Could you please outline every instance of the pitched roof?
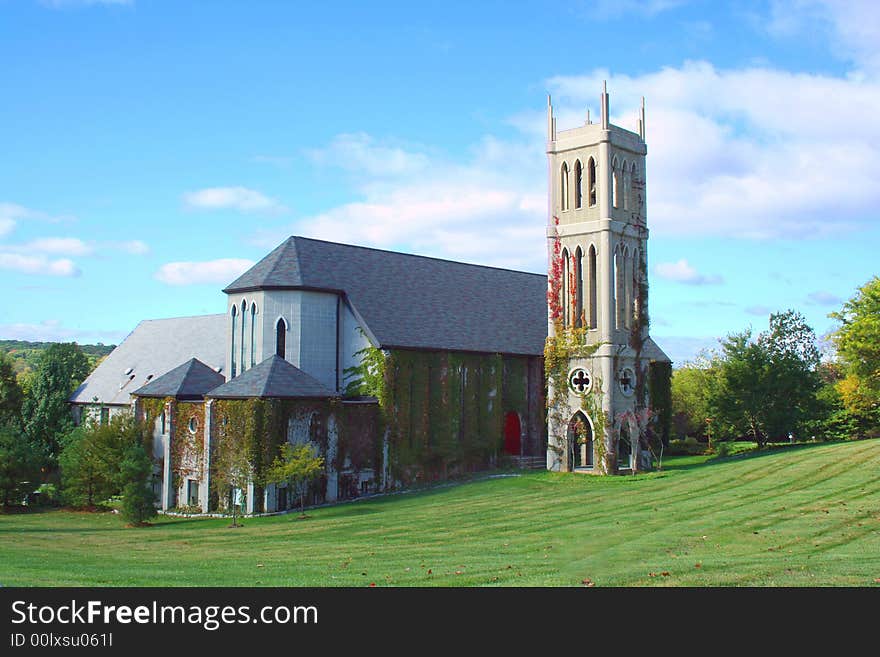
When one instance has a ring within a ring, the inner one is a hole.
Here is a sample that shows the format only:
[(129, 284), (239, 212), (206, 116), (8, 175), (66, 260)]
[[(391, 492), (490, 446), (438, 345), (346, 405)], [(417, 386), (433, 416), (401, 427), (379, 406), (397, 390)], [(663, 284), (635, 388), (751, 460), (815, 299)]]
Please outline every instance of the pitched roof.
[(645, 342), (642, 352), (642, 356), (647, 358), (650, 360), (665, 362), (673, 362), (666, 354), (650, 336)]
[(204, 398), (205, 393), (224, 383), (226, 378), (215, 370), (195, 358), (191, 359), (131, 393), (133, 395), (144, 397), (173, 397), (179, 400), (200, 400)]
[(206, 396), (212, 398), (238, 399), (242, 398), (325, 398), (338, 396), (312, 377), (280, 357), (274, 354), (252, 368), (245, 371), (238, 376), (208, 392)]
[(343, 293), (381, 346), (534, 355), (542, 355), (547, 330), (546, 301), (547, 277), (541, 275), (317, 240), (295, 236), (289, 238), (227, 287), (224, 292), (230, 293), (262, 289), (306, 289)]
[(111, 352), (70, 397), (69, 401), (84, 404), (98, 403), (126, 405), (130, 403), (130, 393), (192, 358), (196, 358), (211, 368), (222, 368), (225, 360), (226, 325), (225, 314), (163, 319), (144, 320)]

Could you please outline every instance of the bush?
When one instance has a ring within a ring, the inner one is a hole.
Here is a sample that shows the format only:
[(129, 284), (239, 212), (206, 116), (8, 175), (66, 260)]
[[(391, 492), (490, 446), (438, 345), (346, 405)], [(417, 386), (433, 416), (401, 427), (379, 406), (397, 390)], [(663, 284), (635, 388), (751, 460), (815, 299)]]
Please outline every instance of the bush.
[(717, 458), (723, 458), (730, 455), (731, 451), (730, 444), (725, 441), (719, 441), (714, 446), (714, 451)]
[(705, 444), (700, 443), (696, 438), (688, 436), (684, 439), (670, 440), (669, 447), (665, 452), (669, 455), (695, 455), (704, 454), (706, 449)]

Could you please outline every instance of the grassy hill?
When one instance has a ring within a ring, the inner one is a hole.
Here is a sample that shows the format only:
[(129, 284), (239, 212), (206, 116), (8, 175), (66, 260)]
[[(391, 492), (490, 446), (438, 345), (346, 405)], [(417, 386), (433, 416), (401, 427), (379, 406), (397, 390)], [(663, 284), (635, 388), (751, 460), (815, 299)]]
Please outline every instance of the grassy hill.
[(244, 528), (228, 529), (229, 520), (160, 518), (148, 529), (127, 529), (116, 514), (84, 514), (61, 511), (0, 516), (0, 585), (267, 585), (291, 586), (442, 585), (581, 585), (585, 579), (597, 585), (810, 585), (877, 585), (880, 568), (880, 440), (849, 443), (806, 446), (717, 461), (696, 457), (671, 460), (664, 472), (630, 477), (605, 478), (541, 472), (494, 478), (412, 494), (395, 495), (309, 511), (310, 518), (298, 521), (295, 514), (245, 520)]
[[(0, 340), (0, 351), (5, 352), (12, 357), (14, 368), (17, 374), (25, 373), (33, 370), (41, 353), (53, 343), (49, 342), (33, 342), (18, 340)], [(88, 359), (92, 371), (98, 363), (114, 349), (116, 345), (106, 345), (100, 343), (93, 345), (78, 345)]]

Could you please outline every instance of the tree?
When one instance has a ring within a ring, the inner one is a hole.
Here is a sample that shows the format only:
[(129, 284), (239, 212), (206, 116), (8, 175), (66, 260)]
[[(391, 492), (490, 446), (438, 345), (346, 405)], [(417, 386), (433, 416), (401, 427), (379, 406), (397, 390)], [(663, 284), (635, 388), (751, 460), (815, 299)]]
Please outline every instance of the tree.
[(213, 478), (218, 490), (227, 491), (232, 509), (232, 527), (238, 527), (237, 517), (238, 507), (235, 497), (235, 490), (244, 491), (252, 480), (254, 472), (252, 454), (247, 442), (241, 437), (225, 431), (219, 436), (213, 452), (212, 461)]
[(710, 400), (712, 392), (717, 384), (718, 365), (716, 356), (703, 353), (694, 362), (686, 363), (673, 372), (671, 385), (673, 430), (678, 438), (704, 436), (707, 426), (707, 419), (711, 418)]
[(135, 443), (128, 446), (125, 451), (123, 460), (120, 465), (120, 475), (124, 482), (123, 489), (122, 517), (130, 524), (134, 526), (142, 526), (148, 520), (156, 515), (153, 494), (149, 484), (153, 469), (153, 463), (144, 445)]
[(880, 277), (876, 276), (857, 290), (856, 294), (844, 304), (842, 310), (828, 315), (840, 322), (840, 326), (832, 335), (838, 356), (842, 360), (846, 374), (837, 386), (845, 408), (854, 418), (864, 434), (869, 435), (880, 430)]
[(35, 490), (40, 474), (41, 457), (39, 453), (30, 442), (25, 435), (12, 424), (0, 424), (0, 492), (4, 506), (20, 503), (24, 495)]
[(301, 516), (305, 517), (304, 506), (305, 493), (309, 483), (320, 475), (324, 466), (324, 459), (316, 454), (312, 445), (306, 444), (295, 446), (285, 442), (281, 448), (281, 454), (276, 458), (268, 469), (264, 477), (265, 482), (277, 484), (286, 483), (299, 494)]
[(24, 394), (17, 380), (13, 361), (4, 352), (0, 352), (0, 422), (14, 423), (24, 432), (24, 422), (22, 414), (22, 407), (24, 400)]
[(42, 446), (48, 459), (52, 462), (57, 460), (60, 449), (60, 437), (70, 431), (73, 427), (72, 415), (67, 401), (72, 393), (89, 374), (89, 361), (76, 343), (57, 343), (49, 346), (41, 355), (25, 395), (23, 409), (27, 433), (34, 442)]
[(807, 422), (815, 418), (816, 409), (816, 394), (821, 384), (818, 372), (820, 357), (814, 332), (800, 313), (790, 310), (785, 312), (770, 315), (769, 330), (759, 336), (758, 341), (766, 351), (769, 363), (766, 386), (772, 395), (765, 401), (766, 411), (766, 432), (772, 437), (785, 437), (791, 434), (800, 434)]
[(769, 329), (753, 340), (751, 330), (732, 334), (722, 341), (722, 352), (718, 367), (718, 383), (710, 396), (710, 408), (714, 415), (713, 430), (718, 437), (735, 437), (739, 435), (750, 435), (761, 447), (770, 439), (787, 437), (789, 433), (798, 434), (815, 415), (815, 397), (820, 385), (818, 373), (819, 356), (815, 335), (800, 313), (790, 310), (785, 312), (771, 315)]
[(69, 505), (93, 507), (99, 502), (106, 500), (115, 490), (116, 478), (99, 434), (90, 424), (83, 424), (66, 435), (62, 440), (62, 447), (59, 457), (63, 498)]
[(121, 467), (130, 447), (141, 446), (148, 455), (151, 448), (151, 436), (148, 428), (129, 414), (116, 415), (105, 425), (91, 419), (65, 436), (59, 460), (61, 469), (61, 480), (65, 498), (70, 504), (91, 507), (122, 491), (128, 480)]

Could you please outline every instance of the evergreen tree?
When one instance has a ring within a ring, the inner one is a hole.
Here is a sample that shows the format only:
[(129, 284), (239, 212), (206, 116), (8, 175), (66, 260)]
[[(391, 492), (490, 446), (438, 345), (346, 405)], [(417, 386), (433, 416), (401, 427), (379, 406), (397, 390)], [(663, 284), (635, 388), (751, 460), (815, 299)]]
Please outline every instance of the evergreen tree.
[(143, 525), (157, 514), (154, 504), (154, 497), (149, 485), (153, 467), (152, 461), (143, 445), (139, 444), (132, 444), (126, 448), (120, 468), (120, 475), (124, 482), (123, 495), (122, 516), (130, 524), (136, 526)]
[(25, 436), (13, 424), (0, 424), (0, 494), (2, 498), (3, 505), (20, 504), (25, 495), (38, 487), (39, 483), (41, 458), (39, 453)]

